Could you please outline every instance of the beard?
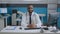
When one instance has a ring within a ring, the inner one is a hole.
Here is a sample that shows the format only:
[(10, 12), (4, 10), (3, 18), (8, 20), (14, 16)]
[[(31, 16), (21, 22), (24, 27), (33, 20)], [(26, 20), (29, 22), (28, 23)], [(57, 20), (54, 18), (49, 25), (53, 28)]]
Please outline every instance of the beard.
[(30, 10), (29, 13), (32, 13), (33, 11), (34, 10)]

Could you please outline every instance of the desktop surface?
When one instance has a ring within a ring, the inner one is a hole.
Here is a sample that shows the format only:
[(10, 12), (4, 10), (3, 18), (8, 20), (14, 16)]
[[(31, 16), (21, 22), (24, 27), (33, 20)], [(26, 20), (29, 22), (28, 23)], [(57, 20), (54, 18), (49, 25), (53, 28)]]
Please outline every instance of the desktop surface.
[(40, 31), (40, 29), (35, 29), (25, 30), (24, 28), (20, 29), (20, 26), (7, 26), (7, 27), (0, 31), (3, 32), (15, 32), (26, 33), (39, 33)]
[[(14, 33), (40, 33), (41, 31), (41, 29), (39, 28), (31, 28), (33, 29), (28, 28), (24, 28), (20, 29), (21, 26), (8, 26), (6, 27), (2, 30), (0, 32), (7, 32), (11, 33), (9, 32)], [(44, 30), (44, 33), (55, 33), (48, 30)], [(59, 30), (58, 33), (60, 32)], [(25, 30), (26, 29), (28, 30)]]

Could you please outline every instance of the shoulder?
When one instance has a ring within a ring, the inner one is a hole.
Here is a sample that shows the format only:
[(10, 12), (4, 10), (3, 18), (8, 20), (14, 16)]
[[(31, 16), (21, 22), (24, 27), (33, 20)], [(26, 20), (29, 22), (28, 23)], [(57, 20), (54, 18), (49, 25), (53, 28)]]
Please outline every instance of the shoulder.
[(38, 16), (38, 15), (35, 11), (34, 13), (33, 11), (34, 15)]
[(24, 18), (26, 15), (26, 13), (24, 13), (23, 16)]

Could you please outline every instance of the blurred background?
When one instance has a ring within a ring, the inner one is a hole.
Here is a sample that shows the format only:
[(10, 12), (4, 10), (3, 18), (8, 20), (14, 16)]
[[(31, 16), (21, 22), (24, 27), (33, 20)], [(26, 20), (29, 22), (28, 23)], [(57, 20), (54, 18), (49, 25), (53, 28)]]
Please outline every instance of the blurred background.
[[(17, 25), (17, 26), (21, 25), (22, 15), (27, 12), (27, 8), (28, 4), (32, 4), (34, 7), (34, 12), (38, 13), (43, 24), (47, 26), (48, 26), (52, 25), (50, 26), (56, 25), (58, 29), (59, 28), (60, 30), (60, 0), (0, 0), (0, 27), (2, 28), (8, 25)], [(20, 12), (20, 13), (19, 14), (19, 12)]]

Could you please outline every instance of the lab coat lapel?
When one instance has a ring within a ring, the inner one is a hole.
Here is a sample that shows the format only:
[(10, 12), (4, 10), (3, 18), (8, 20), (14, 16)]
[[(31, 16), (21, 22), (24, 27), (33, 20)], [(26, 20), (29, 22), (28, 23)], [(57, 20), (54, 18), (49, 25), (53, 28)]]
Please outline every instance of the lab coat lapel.
[(32, 19), (32, 23), (35, 23), (36, 25), (35, 14), (36, 13), (32, 12), (32, 17), (31, 15)]
[[(29, 23), (29, 12), (27, 12), (26, 15), (26, 21), (28, 25)], [(31, 20), (32, 21), (33, 16), (33, 12), (32, 11)]]
[(29, 13), (27, 11), (26, 16), (26, 21), (28, 25), (29, 23)]
[[(36, 23), (35, 16), (34, 12), (32, 12), (31, 19), (32, 23)], [(29, 12), (27, 12), (26, 17), (27, 21), (26, 19), (27, 24), (29, 24)]]

